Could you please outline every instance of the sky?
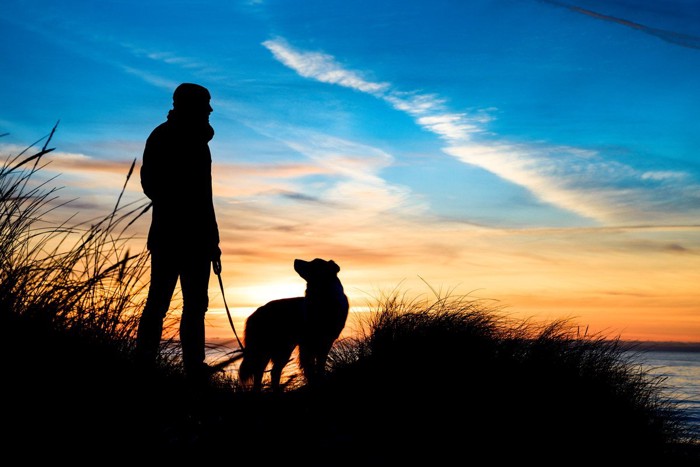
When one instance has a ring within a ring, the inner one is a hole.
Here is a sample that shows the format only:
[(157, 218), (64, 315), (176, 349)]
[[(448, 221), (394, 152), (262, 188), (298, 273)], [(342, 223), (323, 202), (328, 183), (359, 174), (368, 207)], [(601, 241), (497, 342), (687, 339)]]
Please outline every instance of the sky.
[[(14, 155), (56, 128), (42, 175), (53, 177), (68, 205), (60, 212), (80, 218), (103, 217), (114, 207), (132, 162), (139, 164), (149, 131), (165, 120), (176, 85), (188, 81), (206, 86), (212, 95), (214, 201), (222, 240), (224, 297), (212, 274), (207, 337), (233, 338), (226, 316), (223, 297), (239, 323), (265, 301), (304, 294), (305, 283), (293, 270), (293, 259), (334, 259), (353, 310), (361, 312), (392, 292), (430, 301), (437, 296), (467, 297), (513, 319), (543, 322), (566, 319), (595, 334), (641, 340), (700, 341), (700, 16), (695, 0), (487, 0), (223, 1), (83, 1), (5, 0), (0, 18), (0, 155)], [(143, 249), (149, 221), (147, 216), (131, 226), (132, 242)], [(137, 175), (127, 182), (123, 203), (144, 201)]]

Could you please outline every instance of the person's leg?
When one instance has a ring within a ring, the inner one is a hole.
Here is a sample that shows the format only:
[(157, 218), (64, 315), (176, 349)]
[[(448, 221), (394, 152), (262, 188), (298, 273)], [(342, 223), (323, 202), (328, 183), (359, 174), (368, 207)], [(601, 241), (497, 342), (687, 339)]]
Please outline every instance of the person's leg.
[(205, 356), (205, 316), (208, 306), (208, 290), (211, 268), (211, 260), (205, 257), (188, 259), (180, 276), (183, 300), (183, 308), (180, 326), (180, 335), (182, 350), (183, 363), (186, 373), (196, 376), (200, 372), (206, 369), (204, 364)]
[(151, 253), (151, 276), (146, 304), (139, 322), (136, 341), (136, 357), (142, 365), (153, 365), (157, 357), (162, 336), (164, 318), (167, 314), (178, 278), (178, 267), (171, 256), (163, 253), (157, 254)]

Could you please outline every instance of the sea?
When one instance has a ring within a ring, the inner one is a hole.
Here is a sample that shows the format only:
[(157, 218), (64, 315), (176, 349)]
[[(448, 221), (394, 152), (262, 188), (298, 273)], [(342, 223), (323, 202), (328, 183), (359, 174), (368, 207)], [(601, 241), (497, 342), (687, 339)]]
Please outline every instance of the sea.
[(676, 405), (680, 410), (690, 431), (700, 443), (700, 343), (670, 343), (648, 342), (637, 342), (631, 343), (630, 350), (626, 351), (631, 359), (644, 367), (652, 376), (661, 378), (660, 384), (663, 395)]

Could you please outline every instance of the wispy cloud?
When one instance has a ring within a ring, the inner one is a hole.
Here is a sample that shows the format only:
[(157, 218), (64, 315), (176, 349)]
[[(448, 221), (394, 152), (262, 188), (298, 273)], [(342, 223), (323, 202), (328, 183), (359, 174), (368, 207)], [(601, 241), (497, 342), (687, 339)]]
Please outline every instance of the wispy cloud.
[[(133, 160), (128, 160), (118, 161), (94, 158), (84, 154), (57, 151), (52, 154), (50, 162), (44, 170), (48, 172), (55, 172), (67, 175), (73, 175), (87, 178), (101, 174), (114, 180), (114, 175), (121, 175), (126, 176), (129, 168)], [(123, 186), (123, 180), (119, 182), (115, 181), (109, 185), (116, 186)]]
[[(121, 187), (123, 184), (123, 180), (117, 181), (114, 176), (119, 175), (126, 176), (133, 160), (123, 160), (119, 161), (92, 157), (86, 154), (60, 151), (53, 151), (48, 155), (43, 157), (41, 161), (43, 167), (39, 174), (47, 177), (64, 176), (77, 176), (89, 179), (92, 177), (103, 175), (112, 181), (106, 185), (100, 185), (105, 188), (113, 186)], [(0, 152), (10, 154), (18, 154), (27, 148), (14, 144), (0, 144)]]
[(685, 34), (667, 30), (652, 27), (634, 22), (621, 18), (608, 15), (566, 3), (554, 0), (540, 0), (547, 3), (566, 8), (570, 10), (599, 20), (615, 23), (659, 38), (669, 43), (693, 49), (700, 49), (700, 36)]
[(361, 73), (343, 68), (332, 56), (324, 53), (303, 51), (293, 47), (280, 37), (263, 42), (264, 46), (269, 49), (277, 60), (297, 72), (301, 76), (330, 84), (334, 84), (370, 94), (385, 101), (398, 110), (405, 112), (415, 118), (418, 124), (448, 140), (462, 140), (474, 133), (482, 131), (480, 125), (489, 120), (485, 115), (470, 116), (465, 113), (449, 112), (445, 105), (445, 100), (433, 94), (400, 91), (395, 89), (387, 82), (375, 82), (364, 78)]
[(604, 159), (596, 152), (567, 147), (495, 144), (465, 144), (446, 147), (444, 151), (464, 162), (475, 165), (498, 175), (504, 179), (528, 188), (542, 200), (589, 218), (609, 224), (621, 223), (654, 222), (665, 224), (686, 222), (694, 217), (700, 203), (700, 185), (693, 182), (688, 174), (675, 171), (661, 171), (653, 172), (641, 171), (621, 163)]
[[(282, 125), (257, 125), (255, 130), (281, 142), (311, 162), (313, 166), (303, 165), (303, 170), (297, 165), (284, 165), (275, 169), (278, 173), (281, 169), (286, 176), (300, 177), (310, 175), (323, 175), (323, 180), (317, 180), (313, 183), (301, 182), (299, 191), (337, 206), (357, 211), (367, 218), (386, 211), (401, 212), (416, 212), (426, 208), (413, 199), (408, 188), (391, 184), (380, 176), (381, 171), (395, 162), (393, 156), (377, 148), (311, 130)], [(293, 168), (298, 169), (296, 173), (291, 172)], [(346, 216), (348, 212), (342, 212), (341, 216)]]
[[(45, 36), (52, 44), (57, 45), (73, 54), (79, 54), (91, 60), (112, 66), (132, 75), (139, 77), (145, 82), (160, 88), (171, 90), (180, 82), (164, 78), (152, 72), (155, 64), (168, 66), (205, 76), (219, 76), (220, 72), (216, 68), (193, 57), (179, 54), (168, 50), (143, 46), (135, 42), (126, 41), (117, 36), (96, 28), (91, 24), (74, 20), (59, 7), (52, 6), (35, 12), (32, 22), (22, 22), (20, 26), (35, 34)], [(140, 60), (140, 65), (133, 60)], [(14, 23), (18, 20), (10, 18)]]
[(700, 204), (700, 185), (685, 173), (676, 171), (640, 171), (622, 163), (606, 160), (597, 152), (573, 147), (538, 144), (514, 144), (486, 136), (490, 116), (486, 113), (453, 112), (447, 107), (445, 99), (433, 94), (401, 91), (389, 83), (366, 80), (360, 72), (346, 70), (329, 54), (301, 51), (291, 46), (283, 39), (274, 39), (263, 42), (278, 60), (304, 77), (352, 88), (372, 95), (413, 117), (417, 125), (435, 134), (448, 144), (443, 152), (461, 161), (484, 169), (506, 180), (526, 188), (541, 200), (591, 219), (606, 223), (634, 223), (641, 220), (667, 223), (682, 222), (690, 215), (697, 215)]
[(320, 177), (333, 176), (333, 170), (322, 167), (313, 162), (285, 162), (281, 161), (276, 163), (262, 163), (258, 164), (242, 163), (218, 162), (213, 175), (214, 179), (214, 190), (218, 196), (239, 203), (255, 197), (274, 195), (278, 193), (290, 193), (299, 191), (299, 181), (309, 177)]
[(120, 64), (119, 67), (125, 72), (140, 78), (145, 82), (162, 89), (173, 90), (179, 83), (173, 80), (165, 78), (159, 75), (154, 74), (144, 70), (130, 66)]
[(280, 38), (263, 42), (263, 45), (271, 51), (277, 60), (298, 72), (301, 76), (328, 83), (335, 84), (369, 93), (380, 93), (389, 86), (385, 83), (376, 83), (365, 80), (355, 72), (345, 69), (335, 61), (333, 57), (322, 53), (299, 51), (289, 46), (284, 39)]

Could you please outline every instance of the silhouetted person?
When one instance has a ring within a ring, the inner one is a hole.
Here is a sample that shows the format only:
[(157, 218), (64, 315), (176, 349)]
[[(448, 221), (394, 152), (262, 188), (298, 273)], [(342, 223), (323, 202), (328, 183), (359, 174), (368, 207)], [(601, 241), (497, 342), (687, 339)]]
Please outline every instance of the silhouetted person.
[(152, 200), (152, 218), (147, 243), (151, 256), (151, 278), (146, 304), (139, 322), (136, 345), (136, 355), (142, 365), (149, 366), (155, 362), (159, 351), (164, 322), (178, 279), (182, 290), (183, 307), (179, 331), (184, 369), (187, 376), (208, 376), (212, 370), (205, 363), (205, 314), (208, 308), (208, 289), (211, 263), (216, 274), (221, 270), (218, 227), (213, 202), (211, 167), (212, 161), (208, 144), (215, 134), (209, 123), (209, 115), (213, 110), (210, 104), (210, 92), (198, 84), (184, 83), (177, 87), (173, 95), (173, 109), (169, 111), (166, 121), (154, 129), (146, 141), (141, 170), (141, 184), (145, 195)]

